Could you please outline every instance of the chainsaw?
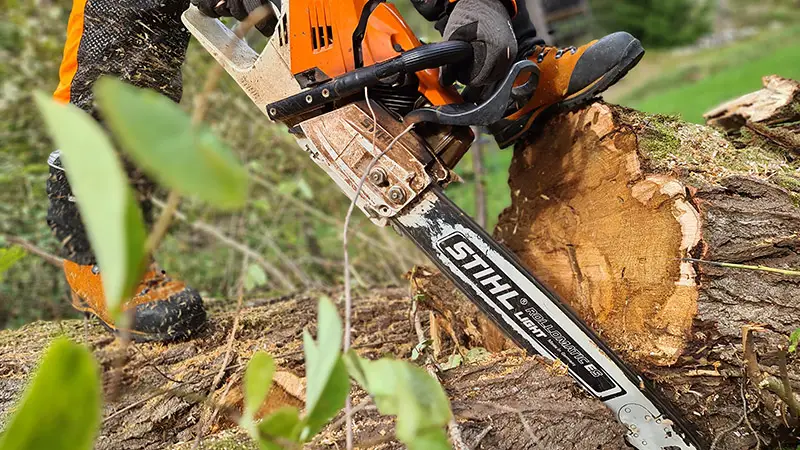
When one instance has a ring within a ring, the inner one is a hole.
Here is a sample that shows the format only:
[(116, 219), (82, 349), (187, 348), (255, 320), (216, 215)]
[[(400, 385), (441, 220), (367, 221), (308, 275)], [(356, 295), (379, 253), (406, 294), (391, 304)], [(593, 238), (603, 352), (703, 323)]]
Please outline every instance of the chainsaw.
[(703, 448), (689, 426), (659, 397), (653, 387), (634, 372), (562, 301), (523, 267), (511, 252), (498, 243), (445, 195), (443, 189), (456, 178), (453, 169), (468, 150), (474, 137), (470, 126), (486, 126), (502, 118), (510, 104), (530, 99), (537, 81), (535, 64), (527, 60), (514, 63), (508, 74), (477, 102), (465, 101), (455, 88), (440, 85), (438, 68), (447, 64), (469, 64), (472, 59), (472, 45), (459, 41), (423, 44), (414, 34), (394, 6), (378, 0), (290, 0), (266, 12), (275, 29), (260, 55), (219, 20), (207, 17), (192, 5), (182, 16), (184, 24), (208, 52), (212, 54), (269, 119), (285, 124), (300, 146), (335, 182), (338, 186), (377, 226), (391, 226), (410, 240), (488, 317), (516, 344), (527, 351), (567, 365), (568, 372), (582, 388), (605, 403), (625, 428), (628, 443), (640, 450), (686, 450)]

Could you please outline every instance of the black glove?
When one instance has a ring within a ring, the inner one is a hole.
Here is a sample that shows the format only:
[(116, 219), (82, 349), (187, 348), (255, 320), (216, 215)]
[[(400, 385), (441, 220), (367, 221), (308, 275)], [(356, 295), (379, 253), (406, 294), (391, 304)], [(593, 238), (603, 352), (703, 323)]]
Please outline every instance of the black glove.
[(517, 54), (517, 43), (511, 26), (508, 8), (499, 0), (459, 0), (449, 15), (442, 36), (447, 40), (459, 40), (469, 42), (473, 45), (474, 56), (472, 64), (450, 65), (443, 68), (442, 79), (444, 84), (449, 84), (456, 80), (466, 85), (481, 86), (500, 80), (508, 71)]
[(259, 30), (262, 34), (268, 37), (272, 35), (277, 23), (277, 16), (273, 12), (272, 2), (277, 4), (277, 10), (280, 10), (280, 3), (268, 0), (191, 0), (191, 3), (197, 7), (204, 15), (215, 18), (224, 17), (233, 17), (240, 21), (244, 21), (248, 15), (259, 7), (264, 6), (268, 11), (267, 17), (255, 24), (255, 28)]

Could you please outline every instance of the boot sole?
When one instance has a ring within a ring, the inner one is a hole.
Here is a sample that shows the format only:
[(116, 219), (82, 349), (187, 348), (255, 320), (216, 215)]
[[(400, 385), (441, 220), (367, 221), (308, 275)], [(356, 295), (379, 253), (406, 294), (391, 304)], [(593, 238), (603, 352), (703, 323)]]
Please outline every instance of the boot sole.
[(639, 40), (635, 38), (626, 48), (622, 59), (586, 90), (558, 103), (551, 105), (543, 110), (539, 111), (534, 110), (521, 120), (533, 121), (532, 125), (527, 126), (510, 138), (499, 144), (500, 148), (505, 148), (527, 133), (534, 133), (540, 130), (543, 123), (556, 114), (572, 110), (589, 103), (599, 95), (621, 79), (634, 67), (635, 67), (644, 55), (645, 51)]
[[(165, 343), (187, 340), (194, 337), (205, 329), (207, 325), (206, 314), (195, 314), (177, 322), (174, 326), (176, 330), (159, 333), (146, 333), (134, 330), (127, 330), (127, 334), (132, 341), (138, 343), (158, 342)], [(124, 331), (110, 325), (92, 313), (96, 317), (105, 328), (117, 336), (122, 338)]]
[(172, 325), (168, 331), (157, 333), (147, 333), (135, 330), (122, 330), (106, 322), (101, 318), (89, 307), (83, 307), (73, 304), (74, 308), (84, 313), (87, 317), (90, 316), (97, 318), (101, 325), (109, 331), (119, 337), (126, 333), (131, 340), (137, 343), (156, 342), (162, 342), (166, 343), (185, 340), (195, 336), (206, 328), (207, 321), (205, 312), (192, 314)]

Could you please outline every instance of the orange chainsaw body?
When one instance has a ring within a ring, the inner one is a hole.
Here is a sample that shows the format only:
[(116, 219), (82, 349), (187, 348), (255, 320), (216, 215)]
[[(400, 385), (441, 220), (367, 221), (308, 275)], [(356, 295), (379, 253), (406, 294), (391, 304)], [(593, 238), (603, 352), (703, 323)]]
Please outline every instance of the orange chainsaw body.
[[(356, 69), (352, 38), (368, 0), (291, 0), (289, 4), (288, 40), (290, 45), (291, 71), (296, 75), (316, 68), (332, 78)], [(393, 5), (380, 2), (368, 18), (362, 46), (364, 67), (393, 58), (403, 51), (418, 47), (421, 43)], [(461, 103), (461, 98), (454, 88), (440, 86), (438, 68), (417, 72), (420, 93), (434, 105)]]

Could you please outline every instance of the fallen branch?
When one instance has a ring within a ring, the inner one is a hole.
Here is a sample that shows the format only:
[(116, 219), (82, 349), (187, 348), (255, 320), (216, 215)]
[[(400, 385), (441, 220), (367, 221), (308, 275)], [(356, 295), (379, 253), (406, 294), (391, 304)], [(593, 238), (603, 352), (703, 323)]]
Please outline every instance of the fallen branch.
[(51, 254), (25, 239), (17, 236), (9, 235), (4, 235), (5, 240), (10, 243), (21, 247), (30, 253), (40, 257), (49, 263), (59, 268), (63, 267), (63, 259)]
[[(228, 246), (252, 259), (268, 272), (284, 289), (295, 291), (298, 287), (284, 274), (275, 266), (268, 261), (261, 255), (245, 245), (227, 236), (223, 232), (212, 226), (201, 221), (189, 221), (186, 215), (176, 210), (174, 213), (174, 217), (183, 222), (187, 223), (191, 228), (212, 236)], [(166, 207), (163, 202), (157, 199), (153, 199), (153, 203), (160, 208)]]
[(790, 276), (800, 276), (800, 271), (797, 270), (783, 269), (776, 268), (758, 265), (758, 266), (713, 261), (691, 258), (682, 258), (681, 261), (699, 263), (717, 266), (720, 267), (740, 269), (777, 273)]

